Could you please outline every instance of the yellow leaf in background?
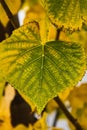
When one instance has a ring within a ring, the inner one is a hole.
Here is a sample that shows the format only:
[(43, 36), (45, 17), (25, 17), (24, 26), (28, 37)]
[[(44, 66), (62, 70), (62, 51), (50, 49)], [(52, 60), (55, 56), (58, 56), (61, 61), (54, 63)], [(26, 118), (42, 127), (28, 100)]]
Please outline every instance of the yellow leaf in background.
[(56, 39), (57, 31), (56, 27), (52, 24), (50, 23), (49, 27), (48, 40), (48, 41), (52, 41)]
[[(21, 5), (21, 0), (5, 0), (5, 1), (8, 6), (8, 7), (14, 16), (16, 13), (17, 13)], [(0, 22), (5, 26), (6, 26), (8, 21), (9, 21), (8, 17), (5, 12), (1, 4), (0, 5)]]
[(40, 34), (42, 43), (43, 44), (47, 41), (48, 37), (49, 27), (49, 20), (47, 16), (43, 7), (39, 4), (35, 4), (35, 5), (31, 7), (29, 11), (28, 11), (26, 16), (24, 20), (24, 24), (31, 22), (37, 22), (40, 30)]
[(47, 130), (48, 128), (46, 121), (47, 115), (47, 114), (48, 113), (44, 112), (42, 117), (40, 118), (42, 119), (40, 119), (34, 124), (33, 129), (36, 130)]
[(51, 100), (47, 103), (46, 110), (48, 113), (52, 112), (58, 108), (58, 105), (55, 100)]
[[(86, 92), (87, 88), (87, 84), (83, 84), (79, 87), (76, 87), (76, 88), (72, 90), (69, 96), (69, 100), (71, 105), (72, 111), (71, 111), (74, 117), (75, 116), (78, 120), (79, 122), (85, 130), (87, 130), (87, 90)], [(70, 124), (71, 128), (72, 128), (72, 127)]]
[(25, 12), (29, 10), (30, 6), (29, 7), (30, 0), (24, 0), (22, 1), (21, 10), (24, 10)]
[[(45, 36), (48, 40), (49, 41), (55, 40), (56, 36), (57, 31), (56, 33), (56, 27), (51, 23), (49, 23), (49, 20), (47, 18), (46, 13), (43, 7), (39, 4), (36, 4), (32, 7), (31, 7), (29, 11), (28, 10), (26, 16), (24, 20), (24, 24), (25, 24), (29, 22), (35, 22), (35, 20), (38, 24), (39, 23), (40, 28), (39, 26), (40, 30), (42, 30), (43, 32), (44, 28), (48, 28), (46, 29), (47, 31), (46, 36)], [(41, 33), (44, 38), (44, 35), (42, 31)], [(45, 22), (44, 20), (45, 18)]]
[(62, 130), (64, 129), (56, 128), (52, 128), (52, 130)]
[(12, 130), (32, 130), (32, 126), (31, 128), (30, 124), (28, 128), (21, 124), (19, 125)]
[(69, 88), (62, 92), (57, 95), (62, 99), (60, 100), (65, 101), (69, 95), (71, 91), (73, 88), (72, 86), (71, 88)]
[(10, 109), (7, 105), (6, 107), (6, 101), (4, 97), (2, 97), (2, 99), (0, 101), (0, 130), (12, 130), (11, 122), (10, 117)]
[(69, 96), (69, 100), (73, 108), (74, 107), (75, 109), (82, 108), (84, 107), (84, 103), (86, 103), (87, 101), (87, 93), (86, 88), (87, 90), (87, 84), (83, 84), (79, 87), (77, 87), (72, 90)]
[(5, 118), (3, 115), (4, 121), (5, 122), (0, 123), (0, 130), (13, 130), (12, 126), (11, 125), (10, 119), (5, 116)]
[(11, 123), (11, 118), (10, 115), (11, 117), (10, 113), (11, 115), (10, 110), (10, 105), (12, 100), (13, 100), (15, 93), (14, 89), (15, 88), (11, 87), (10, 83), (5, 89), (6, 89), (5, 92), (5, 96), (2, 96), (1, 100), (0, 98), (0, 122), (1, 120), (0, 125), (0, 130), (13, 130)]
[(29, 9), (29, 12), (28, 10), (26, 16), (24, 20), (24, 24), (28, 23), (29, 22), (34, 22), (32, 21), (40, 22), (44, 16), (45, 14), (45, 12), (42, 6), (38, 4), (35, 4), (34, 6)]
[(70, 41), (70, 40), (65, 31), (61, 31), (60, 34), (59, 40)]
[[(29, 127), (28, 128), (22, 125), (19, 125), (15, 128), (11, 130), (64, 130), (59, 128), (53, 127), (42, 127), (40, 123), (38, 121), (37, 124), (35, 126), (29, 125)], [(44, 124), (43, 123), (43, 125), (44, 125)]]

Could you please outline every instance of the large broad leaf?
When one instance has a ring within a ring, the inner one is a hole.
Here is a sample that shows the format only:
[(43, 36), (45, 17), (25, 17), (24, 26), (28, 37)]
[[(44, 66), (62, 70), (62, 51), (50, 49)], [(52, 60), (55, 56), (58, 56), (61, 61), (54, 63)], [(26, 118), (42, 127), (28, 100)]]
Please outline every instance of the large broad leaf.
[(75, 29), (81, 28), (83, 20), (84, 21), (86, 21), (87, 23), (87, 0), (40, 0), (40, 3), (43, 5), (46, 10), (49, 17), (53, 24), (54, 23), (56, 26), (60, 27), (64, 26), (66, 28)]
[(41, 112), (44, 107), (48, 101), (67, 88), (75, 85), (81, 78), (84, 72), (85, 68), (85, 61), (84, 51), (80, 44), (73, 43), (69, 43), (62, 41), (50, 41), (43, 45), (42, 43), (43, 43), (40, 39), (39, 30), (37, 26), (35, 25), (31, 26), (33, 25), (27, 24), (14, 31), (11, 37), (4, 41), (0, 44), (0, 77), (1, 77), (6, 81), (10, 82), (14, 87), (29, 97), (33, 103), (37, 106), (38, 111)]
[[(8, 7), (14, 16), (18, 11), (19, 9), (21, 4), (21, 0), (16, 1), (18, 0), (4, 0), (6, 3)], [(0, 20), (3, 25), (6, 26), (6, 25), (9, 20), (7, 15), (6, 14), (6, 13), (3, 8), (0, 2)]]

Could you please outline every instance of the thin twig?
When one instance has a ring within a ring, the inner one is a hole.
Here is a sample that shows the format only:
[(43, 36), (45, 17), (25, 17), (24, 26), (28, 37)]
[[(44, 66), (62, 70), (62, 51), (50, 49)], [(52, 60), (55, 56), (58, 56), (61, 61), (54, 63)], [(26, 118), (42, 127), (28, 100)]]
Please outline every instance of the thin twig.
[(71, 120), (71, 123), (75, 126), (76, 130), (83, 130), (82, 126), (78, 123), (77, 119), (75, 119), (67, 109), (59, 97), (58, 96), (53, 99), (57, 102), (57, 103), (63, 112), (69, 120), (70, 122)]
[(12, 24), (15, 29), (19, 27), (18, 26), (10, 10), (4, 0), (0, 0), (0, 2), (4, 9), (6, 13)]
[(59, 115), (59, 111), (57, 109), (56, 113), (55, 118), (53, 122), (53, 127), (57, 126), (56, 125), (57, 120)]

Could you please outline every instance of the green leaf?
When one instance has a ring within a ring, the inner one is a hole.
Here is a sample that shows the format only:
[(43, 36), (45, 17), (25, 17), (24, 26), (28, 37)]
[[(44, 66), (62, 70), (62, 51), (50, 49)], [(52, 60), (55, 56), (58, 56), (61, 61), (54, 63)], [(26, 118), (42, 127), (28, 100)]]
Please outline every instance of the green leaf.
[(11, 37), (4, 41), (0, 44), (0, 77), (1, 77), (12, 84), (15, 88), (29, 97), (33, 103), (37, 106), (38, 112), (41, 112), (48, 101), (67, 88), (73, 86), (81, 79), (85, 69), (85, 60), (84, 51), (81, 45), (80, 44), (64, 42), (64, 41), (50, 41), (43, 45), (42, 43), (43, 43), (40, 39), (39, 30), (37, 26), (35, 25), (32, 26), (32, 24), (27, 24), (14, 31)]
[[(65, 35), (68, 37), (68, 41), (72, 41), (71, 42), (73, 41), (73, 38), (75, 42), (80, 43), (83, 45), (86, 57), (86, 66), (87, 64), (87, 26), (84, 25), (82, 29), (80, 30), (82, 31), (76, 31), (71, 34), (70, 33)], [(64, 36), (63, 37), (64, 39)]]
[(52, 23), (53, 23), (57, 26), (60, 27), (65, 26), (63, 27), (68, 28), (72, 30), (75, 29), (81, 28), (83, 22), (86, 21), (87, 23), (87, 0), (41, 0), (40, 2), (44, 8), (45, 8), (50, 19)]

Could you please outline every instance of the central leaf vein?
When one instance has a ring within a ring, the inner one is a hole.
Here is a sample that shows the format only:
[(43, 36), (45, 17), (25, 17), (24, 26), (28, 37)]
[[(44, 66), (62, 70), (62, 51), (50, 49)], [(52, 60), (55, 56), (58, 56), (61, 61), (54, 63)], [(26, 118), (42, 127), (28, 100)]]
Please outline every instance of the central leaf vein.
[(43, 79), (44, 66), (44, 57), (45, 59), (44, 50), (44, 45), (42, 45), (42, 54), (41, 58), (42, 56), (41, 61), (41, 69), (40, 76), (41, 74), (40, 79), (40, 87), (42, 87)]

